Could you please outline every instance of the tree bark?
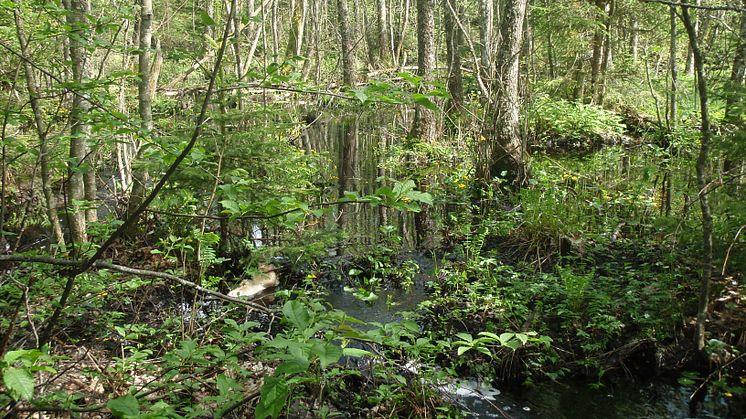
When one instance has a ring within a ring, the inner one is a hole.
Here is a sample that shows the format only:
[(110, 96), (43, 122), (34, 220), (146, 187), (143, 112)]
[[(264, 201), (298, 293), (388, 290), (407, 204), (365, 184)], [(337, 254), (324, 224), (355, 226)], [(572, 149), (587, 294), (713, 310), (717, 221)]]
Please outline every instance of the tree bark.
[(703, 56), (700, 49), (694, 24), (691, 19), (688, 6), (681, 6), (681, 17), (688, 34), (689, 42), (694, 58), (694, 67), (698, 85), (700, 106), (701, 122), (700, 130), (701, 134), (701, 141), (699, 153), (696, 164), (697, 182), (699, 190), (699, 200), (702, 217), (703, 253), (701, 282), (700, 287), (695, 340), (698, 350), (702, 351), (706, 345), (705, 333), (709, 298), (710, 282), (712, 273), (713, 253), (713, 219), (709, 202), (707, 186), (709, 182), (707, 171), (709, 160), (709, 152), (711, 137), (711, 129), (708, 102), (708, 89)]
[(389, 59), (393, 54), (389, 37), (390, 31), (388, 17), (388, 10), (386, 0), (377, 0), (378, 18), (377, 26), (378, 32), (378, 46), (379, 58), (381, 67), (385, 66)]
[(295, 0), (291, 13), (291, 29), (288, 39), (288, 43), (286, 51), (286, 58), (301, 55), (304, 36), (305, 26), (307, 18), (308, 0)]
[(354, 86), (356, 81), (356, 65), (354, 53), (354, 47), (351, 30), (347, 0), (337, 0), (338, 12), (338, 19), (341, 41), (342, 63), (342, 72), (343, 84), (349, 86)]
[(33, 111), (35, 126), (39, 140), (39, 157), (43, 195), (45, 197), (47, 213), (56, 243), (60, 248), (64, 249), (65, 241), (58, 215), (56, 198), (52, 190), (49, 163), (49, 150), (47, 132), (41, 108), (39, 89), (28, 52), (28, 44), (24, 29), (24, 23), (21, 14), (22, 1), (17, 0), (14, 10), (14, 15), (16, 27), (16, 34), (18, 39), (25, 73), (27, 89), (29, 96), (29, 102)]
[[(435, 0), (417, 0), (417, 24), (418, 46), (418, 67), (417, 74), (421, 78), (423, 87), (428, 86), (429, 83), (433, 81), (436, 64), (435, 47), (434, 10)], [(420, 105), (415, 105), (415, 118), (411, 136), (427, 142), (434, 140), (436, 133), (436, 121), (434, 112)]]
[[(734, 59), (730, 79), (730, 85), (727, 91), (726, 97), (725, 122), (740, 127), (743, 123), (742, 112), (743, 114), (743, 90), (746, 79), (746, 11), (742, 11), (740, 17), (739, 40)], [(738, 164), (726, 155), (723, 164), (723, 171), (730, 175), (735, 175), (735, 173), (730, 173)], [(746, 9), (746, 0), (742, 0), (743, 7)]]
[[(689, 77), (694, 77), (694, 60), (693, 53), (691, 47), (688, 47), (686, 66), (686, 72)], [(692, 17), (695, 32), (699, 37), (699, 32), (700, 20), (698, 16), (699, 12), (695, 12), (698, 14)], [(701, 6), (701, 0), (696, 0), (694, 5)]]
[(594, 30), (591, 47), (592, 47), (591, 70), (591, 93), (590, 97), (592, 104), (597, 100), (600, 89), (600, 80), (604, 51), (604, 42), (607, 25), (607, 0), (593, 0), (600, 25)]
[[(133, 183), (127, 210), (127, 216), (131, 215), (139, 206), (145, 198), (147, 191), (147, 183), (149, 179), (149, 174), (147, 169), (142, 163), (143, 152), (145, 147), (143, 143), (149, 142), (151, 133), (153, 129), (152, 106), (152, 92), (150, 88), (151, 80), (151, 58), (153, 6), (152, 0), (140, 0), (139, 44), (138, 65), (139, 80), (138, 85), (138, 111), (140, 118), (141, 135), (144, 137), (135, 141), (136, 162), (141, 164), (135, 166), (133, 172)], [(132, 230), (128, 231), (128, 236), (136, 232), (136, 224), (132, 225)]]
[(615, 11), (615, 0), (607, 0), (606, 11), (607, 9), (607, 14), (605, 17), (605, 26), (603, 46), (603, 55), (600, 69), (600, 73), (595, 103), (602, 107), (604, 102), (607, 82), (607, 73), (609, 68), (612, 64), (612, 39), (611, 34), (612, 26), (612, 21)]
[(492, 63), (492, 59), (494, 32), (494, 7), (493, 0), (479, 0), (480, 18), (479, 31), (481, 47), (480, 55), (481, 61), (482, 78), (490, 83), (493, 79), (494, 69)]
[(519, 83), (520, 55), (523, 38), (523, 24), (528, 0), (506, 0), (503, 19), (501, 26), (501, 47), (498, 53), (497, 62), (497, 78), (495, 108), (492, 120), (492, 133), (489, 137), (491, 145), (488, 163), (489, 167), (484, 168), (484, 180), (488, 182), (493, 178), (497, 176), (503, 177), (513, 187), (520, 187), (526, 180), (526, 171), (524, 159), (524, 148), (519, 126)]
[[(88, 101), (82, 97), (87, 94), (80, 90), (80, 94), (74, 94), (70, 118), (71, 125), (70, 158), (68, 165), (69, 178), (67, 183), (68, 205), (72, 210), (69, 216), (70, 231), (73, 242), (78, 243), (87, 242), (86, 220), (88, 219), (86, 212), (75, 209), (75, 204), (84, 201), (90, 194), (89, 185), (85, 180), (89, 178), (83, 174), (87, 151), (86, 140), (90, 133), (90, 128), (86, 120), (90, 107)], [(88, 29), (86, 21), (86, 13), (88, 9), (85, 0), (65, 0), (64, 4), (67, 11), (67, 23), (70, 28), (68, 33), (70, 57), (72, 65), (72, 77), (77, 89), (81, 89), (83, 81), (87, 78), (87, 55), (84, 41), (88, 39)], [(89, 171), (94, 170), (90, 166)]]
[(457, 22), (459, 10), (458, 0), (443, 0), (445, 35), (447, 53), (448, 75), (447, 82), (448, 88), (451, 98), (447, 107), (448, 111), (461, 112), (464, 103), (463, 92), (463, 77), (461, 69), (461, 64), (460, 49), (462, 42), (462, 34)]

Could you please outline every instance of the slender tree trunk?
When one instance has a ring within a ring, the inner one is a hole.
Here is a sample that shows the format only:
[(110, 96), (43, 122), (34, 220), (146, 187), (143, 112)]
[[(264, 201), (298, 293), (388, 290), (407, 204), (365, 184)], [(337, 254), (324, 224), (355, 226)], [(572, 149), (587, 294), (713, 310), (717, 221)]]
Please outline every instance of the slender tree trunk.
[(615, 12), (615, 0), (607, 0), (606, 8), (608, 13), (605, 17), (605, 26), (603, 46), (603, 56), (600, 69), (599, 81), (595, 101), (598, 105), (602, 106), (604, 102), (607, 82), (607, 74), (612, 61), (612, 38), (611, 34), (612, 26), (611, 26), (613, 17)]
[(403, 48), (405, 41), (408, 28), (410, 11), (410, 0), (404, 0), (404, 5), (402, 11), (402, 18), (398, 42), (396, 47), (395, 58), (395, 64), (400, 67), (406, 66), (406, 56), (402, 56), (403, 52)]
[[(417, 0), (417, 23), (418, 45), (418, 69), (417, 73), (421, 78), (424, 85), (426, 85), (434, 80), (434, 73), (436, 65), (435, 48), (434, 11), (435, 0)], [(434, 112), (418, 104), (415, 108), (415, 119), (412, 131), (412, 137), (416, 138), (429, 142), (435, 138), (436, 130), (436, 121)]]
[[(687, 59), (686, 64), (686, 72), (689, 77), (694, 77), (694, 58), (693, 53), (691, 47), (688, 47)], [(699, 13), (698, 11), (696, 15), (692, 16), (695, 32), (699, 37), (699, 28), (700, 24)], [(697, 6), (701, 6), (701, 0), (696, 0), (695, 3)]]
[(57, 212), (57, 204), (55, 196), (52, 190), (49, 163), (49, 148), (46, 128), (41, 109), (39, 89), (28, 52), (28, 44), (24, 29), (24, 23), (21, 16), (21, 10), (22, 4), (21, 0), (16, 0), (16, 6), (13, 11), (16, 25), (16, 34), (18, 39), (25, 73), (29, 102), (33, 111), (35, 126), (40, 143), (39, 148), (39, 158), (41, 169), (41, 178), (43, 194), (46, 200), (47, 212), (56, 243), (62, 250), (65, 246), (64, 236)]
[(677, 29), (676, 25), (677, 19), (675, 7), (671, 5), (670, 10), (670, 67), (671, 83), (668, 101), (667, 116), (667, 121), (669, 136), (665, 143), (665, 155), (662, 164), (663, 171), (661, 208), (661, 212), (669, 217), (671, 211), (672, 189), (672, 174), (670, 169), (671, 149), (677, 123), (678, 107), (677, 99), (678, 81), (677, 54)]
[(633, 63), (637, 63), (639, 59), (639, 25), (638, 20), (634, 17), (632, 17), (632, 24), (630, 42), (630, 49), (632, 57)]
[(491, 148), (487, 167), (483, 169), (483, 179), (488, 182), (497, 175), (506, 179), (508, 183), (515, 187), (519, 187), (526, 181), (526, 171), (524, 159), (524, 148), (519, 125), (519, 85), (520, 55), (523, 38), (523, 25), (526, 12), (527, 0), (506, 0), (503, 19), (501, 26), (501, 46), (497, 58), (497, 79), (495, 109), (492, 121), (493, 125), (490, 137)]
[[(89, 112), (89, 103), (82, 96), (87, 95), (83, 90), (73, 95), (72, 107), (70, 118), (71, 124), (70, 157), (68, 165), (69, 178), (67, 183), (68, 205), (74, 209), (69, 216), (70, 231), (72, 240), (77, 244), (87, 242), (86, 219), (86, 212), (75, 210), (75, 203), (85, 201), (87, 189), (86, 177), (83, 172), (87, 153), (86, 140), (90, 133), (89, 125), (86, 120)], [(86, 21), (87, 6), (84, 0), (65, 0), (64, 4), (67, 11), (67, 23), (70, 28), (68, 38), (70, 55), (72, 66), (72, 77), (78, 91), (87, 75), (87, 55), (84, 42), (88, 39), (88, 27)], [(93, 171), (92, 167), (87, 169)]]
[(605, 35), (607, 27), (606, 22), (606, 9), (608, 5), (606, 0), (593, 0), (596, 7), (597, 18), (600, 22), (599, 27), (594, 30), (592, 41), (591, 76), (591, 103), (597, 100), (600, 89), (600, 80), (603, 57), (603, 50)]
[(481, 49), (480, 53), (481, 62), (482, 78), (489, 83), (493, 80), (494, 68), (492, 63), (492, 59), (494, 32), (494, 5), (493, 0), (479, 0), (480, 19), (479, 30)]
[(704, 349), (706, 341), (705, 336), (705, 331), (709, 301), (709, 294), (713, 260), (713, 218), (711, 212), (707, 187), (709, 181), (708, 177), (709, 152), (711, 136), (711, 128), (709, 116), (708, 97), (708, 89), (703, 56), (700, 49), (694, 24), (691, 18), (688, 7), (681, 6), (681, 16), (689, 38), (689, 42), (694, 58), (694, 66), (698, 84), (701, 120), (701, 142), (698, 159), (696, 163), (697, 181), (699, 192), (699, 200), (702, 217), (703, 248), (702, 273), (700, 288), (695, 341), (700, 352)]
[[(129, 152), (129, 148), (132, 138), (131, 134), (126, 133), (119, 135), (119, 140), (116, 145), (116, 156), (119, 175), (119, 181), (123, 190), (128, 191), (131, 184), (131, 169)], [(129, 118), (128, 108), (126, 98), (126, 94), (128, 83), (126, 79), (122, 78), (119, 83), (118, 102), (118, 111)], [(130, 46), (130, 37), (129, 32), (131, 25), (130, 20), (125, 20), (124, 25), (123, 46), (124, 50), (128, 50)], [(125, 54), (122, 60), (122, 70), (129, 71), (130, 63), (130, 54)]]
[(354, 53), (354, 41), (352, 35), (347, 0), (337, 0), (338, 12), (338, 18), (341, 41), (342, 61), (342, 72), (343, 84), (349, 86), (354, 86), (356, 81), (356, 65)]
[[(136, 159), (141, 164), (144, 149), (143, 142), (148, 142), (153, 128), (151, 88), (151, 61), (152, 35), (152, 21), (153, 15), (152, 0), (140, 0), (139, 44), (138, 67), (139, 78), (138, 87), (138, 109), (142, 134), (144, 138), (135, 141)], [(149, 176), (147, 169), (143, 164), (135, 166), (133, 173), (133, 184), (127, 211), (128, 216), (133, 213), (142, 202), (146, 195)], [(129, 234), (134, 233), (137, 225), (133, 225), (133, 230)]]
[(288, 43), (286, 51), (286, 58), (301, 55), (303, 44), (305, 26), (307, 18), (308, 0), (295, 0), (294, 3), (291, 14), (291, 29), (288, 39)]
[(450, 102), (447, 107), (449, 111), (461, 112), (464, 103), (463, 92), (463, 78), (461, 68), (460, 48), (462, 43), (462, 36), (461, 31), (457, 22), (459, 10), (458, 0), (443, 0), (445, 35), (447, 53), (448, 75), (447, 83), (449, 92), (451, 96)]
[[(731, 124), (738, 125), (742, 123), (742, 99), (744, 83), (746, 76), (746, 11), (742, 11), (740, 16), (739, 39), (734, 58), (730, 79), (730, 86), (727, 90), (726, 101), (726, 121)], [(742, 0), (742, 7), (746, 8), (746, 0)]]
[[(746, 11), (742, 11), (740, 17), (739, 41), (734, 58), (730, 79), (730, 85), (727, 90), (726, 99), (725, 118), (725, 122), (740, 127), (743, 123), (742, 114), (744, 110), (742, 97), (744, 93), (744, 83), (746, 80)], [(730, 173), (739, 165), (727, 155), (723, 162), (723, 171), (731, 176), (738, 175), (735, 173)], [(742, 0), (742, 7), (746, 8), (746, 0)]]
[(584, 61), (582, 56), (576, 56), (574, 70), (574, 81), (573, 96), (573, 100), (577, 102), (579, 101), (583, 101), (585, 97), (585, 84), (586, 74), (584, 70)]
[(380, 66), (384, 67), (392, 55), (391, 44), (389, 37), (390, 31), (388, 17), (388, 10), (386, 0), (377, 0), (377, 11), (378, 47)]

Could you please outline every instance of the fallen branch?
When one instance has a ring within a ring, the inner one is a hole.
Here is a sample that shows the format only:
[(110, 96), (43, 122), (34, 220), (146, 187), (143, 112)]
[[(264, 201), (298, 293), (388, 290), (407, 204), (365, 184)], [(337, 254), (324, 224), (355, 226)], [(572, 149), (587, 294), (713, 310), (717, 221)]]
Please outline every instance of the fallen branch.
[[(253, 302), (229, 296), (203, 287), (197, 284), (174, 275), (162, 272), (153, 271), (134, 268), (102, 261), (95, 261), (92, 267), (99, 269), (106, 269), (122, 273), (144, 277), (158, 278), (177, 283), (224, 301), (247, 306), (266, 313), (271, 313), (269, 309)], [(40, 263), (59, 266), (72, 267), (78, 267), (82, 265), (83, 261), (78, 261), (39, 256), (13, 255), (0, 255), (0, 261), (17, 262)]]

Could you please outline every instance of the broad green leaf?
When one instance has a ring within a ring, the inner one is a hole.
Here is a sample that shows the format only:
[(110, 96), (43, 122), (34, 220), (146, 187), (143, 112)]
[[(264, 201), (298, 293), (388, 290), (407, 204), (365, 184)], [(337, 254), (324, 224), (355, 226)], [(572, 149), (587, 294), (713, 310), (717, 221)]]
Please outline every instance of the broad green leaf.
[(16, 399), (28, 400), (33, 397), (34, 387), (34, 383), (33, 378), (29, 372), (25, 369), (9, 367), (3, 372), (3, 381), (5, 385)]
[(310, 365), (307, 361), (302, 359), (294, 358), (285, 361), (280, 364), (275, 370), (275, 374), (279, 375), (282, 374), (294, 374), (303, 372), (307, 371)]
[(433, 205), (433, 199), (432, 195), (426, 192), (414, 191), (409, 191), (405, 196), (412, 200), (430, 205)]
[(460, 332), (461, 333), (457, 333), (456, 336), (463, 340), (467, 342), (472, 342), (473, 340), (473, 339), (472, 335), (468, 333)]
[(310, 318), (310, 314), (307, 308), (303, 304), (296, 300), (286, 302), (283, 308), (283, 313), (289, 322), (297, 328), (302, 330), (308, 327)]
[(111, 400), (107, 403), (107, 407), (111, 410), (112, 415), (117, 418), (122, 418), (137, 417), (139, 414), (139, 404), (136, 398), (132, 395), (127, 395)]
[(499, 336), (499, 340), (502, 345), (506, 345), (508, 341), (509, 341), (514, 338), (515, 334), (514, 333), (506, 332), (504, 333), (503, 333)]
[(267, 417), (277, 418), (284, 408), (288, 394), (288, 387), (285, 381), (277, 377), (267, 377), (262, 387), (260, 400), (254, 413), (256, 419), (263, 419)]
[(312, 348), (312, 353), (319, 357), (320, 364), (322, 368), (325, 368), (331, 364), (336, 363), (341, 357), (343, 353), (342, 349), (338, 346), (330, 342), (325, 343), (317, 342)]
[(437, 112), (438, 108), (436, 104), (431, 101), (427, 96), (420, 94), (414, 94), (413, 97), (413, 101), (417, 104), (426, 108), (432, 111)]
[(352, 348), (348, 347), (343, 349), (343, 355), (348, 356), (354, 357), (375, 356), (374, 354), (366, 350), (356, 348)]
[(460, 356), (462, 355), (469, 350), (473, 348), (469, 346), (460, 346), (457, 350), (457, 355)]
[(500, 341), (500, 339), (495, 333), (489, 332), (479, 332), (478, 335), (480, 336), (484, 336), (492, 339), (496, 341)]

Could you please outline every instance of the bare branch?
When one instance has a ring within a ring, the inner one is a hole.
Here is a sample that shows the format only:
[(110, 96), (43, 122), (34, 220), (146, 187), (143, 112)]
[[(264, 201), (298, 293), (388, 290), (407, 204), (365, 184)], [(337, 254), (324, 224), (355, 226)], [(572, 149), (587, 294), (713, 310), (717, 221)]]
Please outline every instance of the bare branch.
[[(270, 313), (269, 309), (253, 302), (232, 297), (203, 287), (192, 282), (171, 274), (155, 271), (133, 268), (102, 261), (95, 261), (92, 267), (99, 269), (106, 269), (122, 273), (143, 277), (158, 278), (177, 283), (196, 290), (221, 300), (243, 305), (253, 308), (266, 313)], [(84, 263), (80, 261), (39, 256), (15, 255), (0, 255), (0, 262), (17, 262), (38, 263), (68, 267), (78, 267)]]
[(665, 0), (640, 0), (641, 2), (646, 3), (654, 3), (677, 7), (684, 7), (694, 9), (706, 10), (723, 11), (727, 11), (746, 12), (744, 8), (732, 5), (699, 5), (677, 1)]

